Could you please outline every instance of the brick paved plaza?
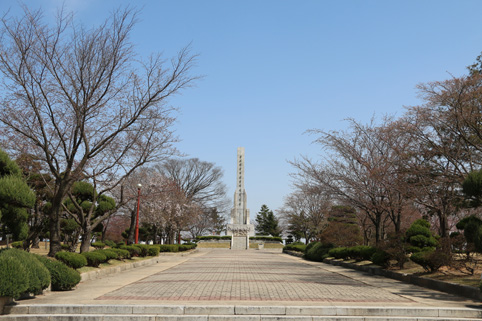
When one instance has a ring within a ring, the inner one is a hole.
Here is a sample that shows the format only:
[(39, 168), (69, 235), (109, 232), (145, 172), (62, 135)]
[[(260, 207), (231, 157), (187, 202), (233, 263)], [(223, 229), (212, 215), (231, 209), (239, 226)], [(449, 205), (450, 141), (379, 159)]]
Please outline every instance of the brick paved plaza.
[(381, 288), (369, 285), (361, 281), (325, 269), (318, 264), (313, 264), (278, 253), (252, 250), (246, 251), (212, 250), (192, 257), (187, 261), (98, 297), (97, 300), (129, 300), (194, 301), (253, 301), (328, 302), (364, 303), (368, 302), (387, 303), (401, 303), (410, 304), (411, 300)]

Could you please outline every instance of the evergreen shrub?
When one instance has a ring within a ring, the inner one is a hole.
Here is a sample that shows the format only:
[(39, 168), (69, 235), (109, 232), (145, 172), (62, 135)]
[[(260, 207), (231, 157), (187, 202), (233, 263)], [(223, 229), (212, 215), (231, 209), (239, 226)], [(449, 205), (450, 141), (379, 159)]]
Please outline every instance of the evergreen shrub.
[(205, 240), (231, 240), (231, 236), (223, 236), (209, 235), (207, 236), (200, 236), (196, 237), (196, 240), (200, 241)]
[(25, 269), (27, 273), (27, 281), (28, 287), (26, 291), (28, 293), (39, 294), (50, 285), (51, 280), (50, 275), (48, 271), (45, 267), (33, 254), (26, 252), (22, 250), (11, 248), (13, 249), (7, 249), (0, 252), (0, 257), (12, 257), (16, 258)]
[(377, 249), (370, 259), (372, 262), (373, 263), (380, 266), (385, 268), (388, 267), (390, 258), (390, 256), (387, 252), (383, 251), (385, 250)]
[(140, 252), (140, 249), (134, 245), (123, 245), (119, 248), (122, 249), (129, 251), (131, 257), (139, 256)]
[(22, 264), (17, 258), (8, 256), (0, 256), (0, 296), (12, 297), (12, 298), (16, 299), (20, 297), (22, 293), (26, 292), (29, 286), (28, 283), (28, 274), (25, 267)]
[(104, 254), (106, 257), (106, 262), (113, 259), (118, 259), (118, 253), (114, 251), (111, 249), (99, 249), (92, 252), (96, 252)]
[(350, 256), (350, 252), (349, 248), (345, 247), (339, 247), (331, 249), (330, 248), (328, 255), (335, 258), (336, 259), (348, 259)]
[(145, 244), (134, 244), (136, 245), (132, 245), (139, 249), (139, 251), (138, 255), (141, 257), (146, 257), (148, 255), (148, 251), (149, 245)]
[(160, 252), (179, 252), (179, 245), (175, 244), (165, 244), (161, 245), (158, 245)]
[[(283, 252), (288, 251), (293, 251), (302, 252), (304, 253), (305, 251), (307, 246), (304, 244), (300, 242), (296, 242), (287, 245), (283, 247)], [(297, 243), (301, 243), (302, 244), (297, 244)]]
[(87, 265), (87, 259), (82, 255), (77, 253), (60, 251), (62, 252), (56, 252), (55, 257), (56, 259), (62, 262), (68, 266), (75, 269), (78, 269), (82, 267)]
[(154, 246), (149, 246), (148, 249), (148, 256), (158, 256), (160, 252), (160, 248), (157, 246), (152, 245)]
[(355, 246), (348, 248), (349, 256), (351, 259), (355, 259), (356, 261), (369, 260), (370, 260), (372, 256), (372, 255), (378, 250), (374, 247), (362, 245), (357, 245), (359, 246)]
[(282, 238), (281, 237), (265, 236), (254, 236), (249, 238), (250, 240), (261, 241), (269, 241), (282, 242)]
[(178, 246), (180, 252), (181, 251), (187, 251), (193, 249), (197, 247), (197, 244), (191, 243), (185, 243), (187, 244), (182, 244)]
[(10, 244), (13, 248), (22, 249), (23, 247), (23, 241), (15, 241), (17, 242), (13, 242)]
[(324, 259), (328, 257), (329, 250), (330, 251), (333, 247), (333, 245), (329, 243), (314, 242), (309, 244), (306, 248), (305, 257), (309, 260), (322, 262)]
[(111, 248), (114, 248), (118, 245), (113, 241), (109, 240), (105, 240), (105, 242), (104, 243)]
[(129, 251), (124, 249), (113, 248), (109, 250), (117, 253), (118, 257), (118, 259), (130, 259), (131, 257), (130, 253)]
[(47, 268), (50, 274), (51, 278), (51, 289), (54, 291), (65, 291), (70, 290), (76, 286), (81, 280), (81, 277), (79, 272), (69, 267), (62, 262), (37, 255), (37, 259)]
[(101, 249), (105, 248), (106, 244), (102, 242), (98, 241), (99, 242), (94, 242), (90, 245), (93, 247), (97, 249)]
[(91, 252), (85, 252), (81, 254), (86, 258), (88, 263), (87, 264), (88, 266), (97, 267), (102, 263), (106, 262), (107, 260), (107, 256), (102, 253), (98, 251), (95, 251)]

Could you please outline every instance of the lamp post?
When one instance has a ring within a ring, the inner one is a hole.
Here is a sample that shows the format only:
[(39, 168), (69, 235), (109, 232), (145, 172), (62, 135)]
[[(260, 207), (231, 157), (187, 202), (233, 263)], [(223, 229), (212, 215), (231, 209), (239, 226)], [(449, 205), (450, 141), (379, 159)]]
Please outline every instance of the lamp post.
[(142, 185), (140, 184), (137, 185), (138, 189), (138, 192), (137, 207), (136, 221), (135, 232), (135, 244), (138, 244), (139, 228), (139, 214), (141, 189)]

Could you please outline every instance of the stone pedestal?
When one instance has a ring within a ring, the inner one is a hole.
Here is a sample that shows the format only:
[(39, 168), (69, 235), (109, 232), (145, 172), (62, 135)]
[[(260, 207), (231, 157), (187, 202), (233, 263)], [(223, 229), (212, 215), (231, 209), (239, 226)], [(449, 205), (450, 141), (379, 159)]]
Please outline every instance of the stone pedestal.
[(254, 226), (251, 224), (227, 224), (227, 235), (232, 235), (231, 244), (231, 250), (249, 250), (249, 237), (254, 235)]

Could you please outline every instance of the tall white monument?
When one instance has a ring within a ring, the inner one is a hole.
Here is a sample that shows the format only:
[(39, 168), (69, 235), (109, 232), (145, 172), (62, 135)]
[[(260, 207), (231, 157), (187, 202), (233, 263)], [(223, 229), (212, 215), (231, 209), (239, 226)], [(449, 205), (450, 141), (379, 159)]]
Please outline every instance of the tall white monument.
[(254, 226), (250, 222), (249, 209), (247, 209), (247, 195), (244, 186), (244, 174), (245, 154), (244, 147), (238, 147), (237, 152), (237, 171), (236, 190), (234, 196), (234, 206), (231, 212), (231, 217), (230, 224), (227, 225), (227, 235), (232, 235), (231, 245), (231, 249), (249, 249), (249, 236), (254, 236)]

